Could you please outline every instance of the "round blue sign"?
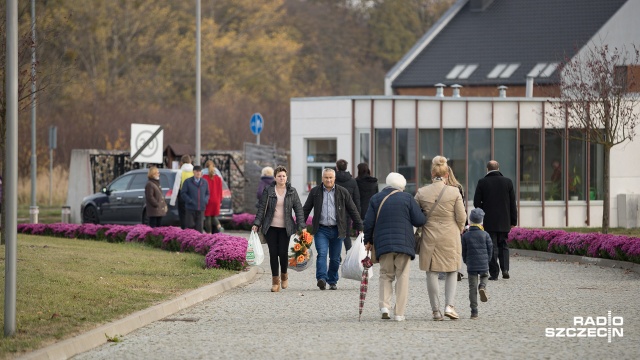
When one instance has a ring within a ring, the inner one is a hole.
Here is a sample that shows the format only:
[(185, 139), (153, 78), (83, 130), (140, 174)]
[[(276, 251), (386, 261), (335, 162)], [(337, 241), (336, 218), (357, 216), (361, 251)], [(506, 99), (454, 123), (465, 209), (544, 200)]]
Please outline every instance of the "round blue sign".
[(258, 136), (261, 132), (263, 128), (264, 122), (262, 115), (260, 113), (256, 113), (252, 115), (250, 122), (250, 128), (253, 134)]

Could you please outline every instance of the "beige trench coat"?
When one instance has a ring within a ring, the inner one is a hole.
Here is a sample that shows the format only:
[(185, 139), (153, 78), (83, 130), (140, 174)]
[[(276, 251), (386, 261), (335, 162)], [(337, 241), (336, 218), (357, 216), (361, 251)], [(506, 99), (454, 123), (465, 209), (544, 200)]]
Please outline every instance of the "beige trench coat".
[[(433, 184), (425, 186), (419, 189), (415, 197), (427, 218), (427, 222), (422, 228), (422, 241), (419, 256), (419, 268), (424, 271), (445, 272), (458, 271), (461, 265), (461, 234), (464, 228), (466, 214), (461, 196), (457, 187), (447, 186), (442, 180), (435, 180)], [(444, 186), (448, 187), (441, 197), (440, 203), (433, 211), (433, 213), (429, 213)]]

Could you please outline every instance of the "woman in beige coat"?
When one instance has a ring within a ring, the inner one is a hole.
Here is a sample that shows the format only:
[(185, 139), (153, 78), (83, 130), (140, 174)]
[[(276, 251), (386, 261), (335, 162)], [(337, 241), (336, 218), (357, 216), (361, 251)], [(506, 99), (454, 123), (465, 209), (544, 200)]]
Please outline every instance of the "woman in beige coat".
[[(432, 184), (420, 188), (415, 197), (427, 218), (427, 222), (422, 228), (422, 241), (419, 256), (419, 268), (427, 272), (427, 288), (432, 309), (434, 320), (443, 320), (439, 302), (438, 272), (446, 272), (445, 287), (445, 315), (451, 319), (459, 319), (454, 307), (457, 279), (457, 272), (461, 265), (461, 234), (464, 228), (466, 215), (461, 195), (458, 189), (452, 186), (447, 186), (448, 170), (447, 159), (441, 156), (436, 156), (432, 163)], [(442, 192), (441, 199), (437, 200)]]

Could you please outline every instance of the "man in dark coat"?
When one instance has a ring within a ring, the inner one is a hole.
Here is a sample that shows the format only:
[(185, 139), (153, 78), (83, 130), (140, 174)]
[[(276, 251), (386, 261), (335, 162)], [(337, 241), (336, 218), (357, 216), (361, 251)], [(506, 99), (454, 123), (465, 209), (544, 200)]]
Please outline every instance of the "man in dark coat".
[(369, 167), (367, 163), (360, 163), (357, 167), (358, 171), (358, 175), (356, 179), (357, 184), (360, 195), (360, 210), (361, 218), (365, 219), (364, 218), (368, 209), (370, 200), (372, 196), (378, 193), (378, 179), (371, 176)]
[(501, 269), (504, 279), (509, 279), (509, 249), (506, 242), (509, 230), (517, 225), (517, 211), (514, 187), (512, 181), (501, 174), (499, 170), (499, 165), (497, 161), (492, 160), (487, 163), (487, 175), (479, 180), (477, 186), (474, 196), (474, 207), (483, 209), (485, 213), (484, 222), (484, 229), (490, 234), (493, 244), (493, 250), (489, 265), (490, 280), (497, 280)]
[(193, 176), (185, 180), (180, 195), (185, 202), (186, 218), (187, 227), (192, 228), (202, 233), (203, 229), (204, 212), (210, 196), (207, 180), (202, 179), (202, 169), (199, 165), (193, 167)]
[[(362, 213), (360, 201), (360, 195), (358, 185), (356, 181), (348, 171), (346, 171), (348, 164), (346, 160), (341, 159), (336, 162), (336, 178), (335, 183), (347, 189), (362, 219)], [(347, 234), (344, 240), (345, 248), (348, 252), (352, 245), (351, 239), (349, 235), (350, 231), (348, 227)]]
[[(363, 230), (363, 225), (357, 209), (348, 191), (344, 188), (335, 184), (335, 170), (326, 168), (322, 174), (322, 184), (311, 189), (303, 207), (305, 222), (313, 209), (314, 213), (312, 225), (315, 238), (314, 243), (317, 251), (316, 274), (317, 286), (324, 291), (328, 282), (331, 290), (337, 290), (337, 284), (339, 277), (338, 272), (340, 265), (340, 256), (343, 240), (347, 235), (350, 217), (354, 224), (354, 228), (359, 231)], [(327, 254), (330, 258), (327, 270)]]

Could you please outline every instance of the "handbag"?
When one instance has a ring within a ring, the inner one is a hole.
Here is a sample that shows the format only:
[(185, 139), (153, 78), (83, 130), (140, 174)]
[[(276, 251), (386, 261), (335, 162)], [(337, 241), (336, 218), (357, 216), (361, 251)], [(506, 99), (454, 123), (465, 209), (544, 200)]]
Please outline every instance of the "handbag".
[[(420, 252), (422, 240), (422, 227), (421, 227), (416, 230), (416, 231), (414, 235), (415, 243), (415, 251), (417, 255)], [(436, 207), (437, 207), (442, 196), (446, 188), (446, 185), (441, 191), (436, 201), (430, 210), (428, 214), (425, 214), (427, 216), (434, 211)]]
[[(376, 215), (376, 225), (382, 206), (389, 196), (390, 196), (398, 192), (400, 192), (400, 190), (394, 190), (385, 197), (380, 204)], [(371, 259), (373, 263), (377, 263), (379, 262), (376, 255), (375, 247), (373, 242), (372, 240), (371, 253)], [(375, 232), (375, 224), (374, 226), (374, 234)]]

